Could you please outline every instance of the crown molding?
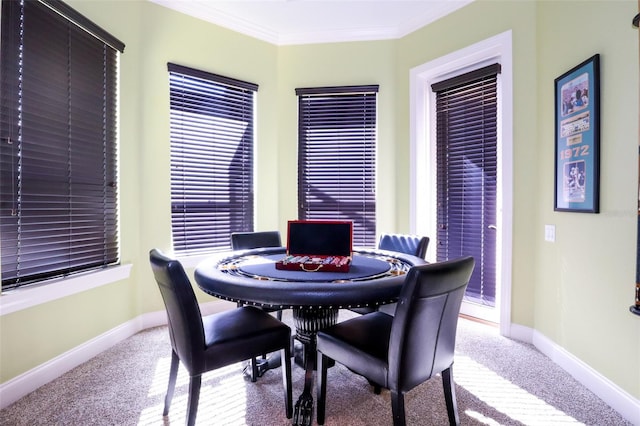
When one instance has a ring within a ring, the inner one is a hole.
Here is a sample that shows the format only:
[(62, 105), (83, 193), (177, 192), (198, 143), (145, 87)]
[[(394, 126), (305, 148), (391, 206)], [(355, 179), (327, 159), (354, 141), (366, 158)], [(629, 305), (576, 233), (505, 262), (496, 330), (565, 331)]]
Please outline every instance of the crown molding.
[(291, 45), (367, 41), (399, 39), (473, 2), (475, 0), (458, 0), (439, 2), (430, 2), (430, 9), (428, 15), (416, 15), (408, 20), (397, 25), (362, 27), (340, 30), (330, 29), (318, 31), (291, 31), (274, 29), (240, 17), (235, 14), (228, 13), (220, 9), (216, 9), (214, 13), (203, 14), (204, 9), (202, 2), (192, 1), (158, 0), (149, 0), (154, 3), (184, 14), (206, 21), (219, 26), (275, 45)]

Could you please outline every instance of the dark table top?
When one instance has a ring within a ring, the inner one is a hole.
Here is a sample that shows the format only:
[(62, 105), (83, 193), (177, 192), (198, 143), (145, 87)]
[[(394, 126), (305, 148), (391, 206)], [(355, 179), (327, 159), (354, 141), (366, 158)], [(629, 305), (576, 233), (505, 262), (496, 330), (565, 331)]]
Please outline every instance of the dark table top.
[(285, 248), (265, 248), (258, 249), (224, 253), (206, 260), (197, 266), (195, 273), (195, 279), (199, 287), (206, 293), (224, 299), (247, 304), (280, 308), (344, 308), (375, 305), (394, 302), (398, 296), (407, 272), (412, 266), (427, 263), (422, 259), (414, 256), (392, 252), (376, 250), (359, 250), (354, 253), (350, 272), (314, 272), (277, 270), (274, 263), (285, 256)]

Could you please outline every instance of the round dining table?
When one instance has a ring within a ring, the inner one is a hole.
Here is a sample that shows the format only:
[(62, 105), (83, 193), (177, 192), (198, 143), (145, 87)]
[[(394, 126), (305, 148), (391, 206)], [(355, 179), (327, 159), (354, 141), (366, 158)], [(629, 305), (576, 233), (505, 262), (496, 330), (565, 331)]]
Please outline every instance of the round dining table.
[(305, 382), (304, 389), (296, 404), (293, 419), (293, 425), (311, 425), (313, 409), (312, 387), (316, 358), (316, 332), (337, 323), (339, 309), (375, 306), (396, 302), (406, 275), (412, 266), (426, 264), (425, 260), (411, 255), (388, 251), (363, 249), (354, 251), (348, 272), (335, 272), (276, 269), (276, 262), (283, 259), (287, 253), (285, 247), (275, 247), (229, 252), (214, 256), (200, 263), (194, 273), (196, 284), (205, 292), (218, 298), (235, 302), (241, 305), (251, 305), (276, 309), (292, 309), (296, 339), (302, 343), (303, 350), (302, 363), (305, 369)]

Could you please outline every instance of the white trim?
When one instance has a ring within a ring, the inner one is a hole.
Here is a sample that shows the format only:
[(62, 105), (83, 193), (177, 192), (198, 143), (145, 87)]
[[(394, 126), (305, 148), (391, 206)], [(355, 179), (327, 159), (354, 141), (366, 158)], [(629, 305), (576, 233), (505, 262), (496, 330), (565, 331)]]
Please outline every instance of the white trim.
[(511, 332), (514, 339), (533, 344), (539, 351), (548, 357), (556, 364), (596, 395), (621, 415), (633, 424), (637, 424), (640, 414), (640, 401), (632, 396), (575, 356), (539, 332), (524, 326), (513, 324)]
[(176, 258), (182, 265), (185, 269), (194, 268), (200, 263), (208, 259), (212, 259), (210, 258), (217, 253), (211, 253), (187, 256), (183, 255), (177, 255)]
[[(496, 307), (488, 317), (486, 309), (474, 311), (473, 315), (482, 315), (483, 319), (499, 322), (501, 334), (508, 335), (510, 329), (511, 313), (512, 235), (513, 197), (512, 193), (513, 169), (513, 134), (512, 123), (513, 119), (512, 42), (512, 34), (510, 30), (502, 33), (416, 67), (410, 70), (410, 152), (412, 160), (410, 166), (410, 228), (412, 233), (435, 236), (437, 232), (434, 206), (436, 205), (435, 190), (435, 145), (429, 142), (435, 139), (435, 116), (434, 112), (435, 96), (430, 89), (431, 84), (471, 70), (477, 69), (497, 61), (501, 64), (502, 70), (498, 80), (498, 88), (500, 100), (498, 120), (498, 167), (497, 258), (498, 264), (497, 273), (498, 293), (496, 299)], [(429, 254), (429, 260), (434, 260), (436, 251), (432, 250)], [(468, 308), (466, 303), (463, 310)], [(431, 165), (425, 169), (424, 165)]]
[(135, 334), (138, 329), (137, 321), (133, 320), (119, 326), (66, 352), (0, 385), (0, 410), (28, 394), (104, 351), (121, 341)]
[(367, 27), (357, 26), (350, 28), (313, 31), (309, 29), (299, 30), (284, 28), (274, 28), (269, 22), (246, 18), (222, 8), (215, 7), (215, 2), (209, 2), (206, 8), (198, 2), (163, 0), (150, 0), (154, 3), (220, 26), (279, 46), (290, 45), (362, 41), (397, 39), (405, 36), (473, 2), (475, 0), (459, 0), (443, 2), (434, 2), (429, 5), (427, 14), (419, 14), (396, 25), (377, 25), (373, 22)]
[(49, 280), (36, 285), (21, 287), (13, 290), (3, 291), (0, 295), (0, 316), (9, 314), (41, 304), (82, 292), (129, 278), (132, 264), (109, 267), (101, 270), (71, 276), (55, 280)]
[[(145, 329), (167, 324), (166, 311), (158, 311), (141, 315), (94, 338), (40, 365), (0, 385), (0, 410), (40, 387), (87, 361), (120, 342)], [(213, 301), (201, 305), (201, 311), (204, 316), (236, 307), (234, 303), (223, 301)]]

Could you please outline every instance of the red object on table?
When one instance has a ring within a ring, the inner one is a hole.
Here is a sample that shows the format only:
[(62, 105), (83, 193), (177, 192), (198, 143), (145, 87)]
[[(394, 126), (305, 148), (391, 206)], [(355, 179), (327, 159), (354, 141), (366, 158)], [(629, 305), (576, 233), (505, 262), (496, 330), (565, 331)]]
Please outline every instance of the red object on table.
[(329, 220), (293, 220), (288, 222), (287, 243), (287, 254), (282, 260), (276, 262), (276, 269), (287, 270), (300, 270), (308, 272), (349, 272), (352, 256), (353, 223), (349, 221)]

